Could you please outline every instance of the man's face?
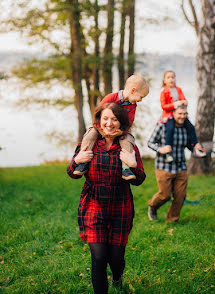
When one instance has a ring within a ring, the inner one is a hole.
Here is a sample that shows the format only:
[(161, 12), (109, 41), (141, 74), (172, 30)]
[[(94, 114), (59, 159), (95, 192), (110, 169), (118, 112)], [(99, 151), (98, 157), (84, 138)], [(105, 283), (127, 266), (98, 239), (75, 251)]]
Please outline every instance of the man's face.
[(177, 125), (183, 125), (184, 122), (187, 117), (187, 109), (184, 109), (178, 108), (173, 112), (173, 116)]

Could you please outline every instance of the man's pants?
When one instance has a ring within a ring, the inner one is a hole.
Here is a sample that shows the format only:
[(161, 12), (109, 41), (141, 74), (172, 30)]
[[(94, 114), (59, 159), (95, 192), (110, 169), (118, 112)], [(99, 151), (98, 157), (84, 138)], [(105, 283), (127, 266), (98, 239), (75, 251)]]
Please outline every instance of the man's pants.
[(171, 198), (171, 194), (173, 194), (173, 198), (174, 198), (170, 206), (166, 219), (167, 222), (177, 222), (180, 216), (180, 212), (184, 201), (186, 196), (187, 182), (188, 177), (187, 175), (187, 171), (185, 170), (180, 171), (175, 174), (167, 172), (163, 170), (156, 169), (156, 177), (158, 185), (159, 191), (149, 200), (148, 205), (155, 209), (157, 209), (165, 203)]

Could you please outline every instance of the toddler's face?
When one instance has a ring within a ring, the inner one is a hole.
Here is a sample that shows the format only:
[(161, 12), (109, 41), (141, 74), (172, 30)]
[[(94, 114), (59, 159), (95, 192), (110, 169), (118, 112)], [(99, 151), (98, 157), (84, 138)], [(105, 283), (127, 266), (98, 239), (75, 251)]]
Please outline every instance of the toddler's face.
[(171, 87), (169, 88), (175, 87), (176, 83), (176, 81), (175, 74), (172, 72), (167, 72), (165, 75), (164, 80), (164, 84), (169, 87)]
[(146, 96), (148, 93), (148, 89), (143, 88), (142, 91), (140, 91), (136, 90), (136, 89), (129, 94), (128, 99), (131, 104), (134, 104), (138, 102), (141, 102), (144, 97), (146, 97)]

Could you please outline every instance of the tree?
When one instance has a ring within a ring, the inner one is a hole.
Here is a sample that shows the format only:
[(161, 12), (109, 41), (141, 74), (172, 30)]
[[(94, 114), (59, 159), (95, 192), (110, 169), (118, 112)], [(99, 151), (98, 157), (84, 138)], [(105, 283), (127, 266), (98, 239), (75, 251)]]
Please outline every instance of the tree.
[(113, 46), (113, 42), (114, 22), (114, 8), (115, 0), (108, 0), (107, 9), (108, 18), (107, 21), (106, 38), (104, 50), (103, 63), (103, 73), (104, 81), (105, 95), (112, 92), (112, 76), (113, 56), (113, 51), (112, 53)]
[(78, 0), (68, 0), (68, 4), (69, 4), (71, 8), (70, 19), (70, 31), (72, 43), (71, 46), (71, 51), (72, 69), (71, 73), (75, 91), (75, 105), (78, 115), (79, 126), (78, 137), (78, 141), (80, 142), (86, 130), (85, 127), (84, 119), (83, 114), (83, 103), (82, 80), (82, 69), (81, 46), (81, 36), (80, 31), (81, 33), (80, 22), (80, 13)]
[(130, 24), (129, 29), (129, 46), (128, 63), (128, 76), (131, 76), (133, 73), (134, 75), (135, 63), (134, 44), (135, 36), (135, 0), (131, 0), (130, 2), (129, 13)]
[[(38, 88), (42, 88), (44, 92), (55, 84), (59, 84), (74, 90), (71, 94), (61, 96), (41, 98), (42, 94), (24, 98), (19, 101), (19, 105), (30, 105), (35, 104), (47, 107), (59, 107), (62, 109), (74, 105), (76, 110), (79, 124), (78, 140), (82, 139), (85, 129), (85, 123), (83, 113), (83, 108), (84, 100), (89, 104), (91, 114), (94, 114), (94, 110), (102, 96), (112, 91), (112, 71), (115, 61), (115, 57), (113, 51), (113, 38), (117, 31), (114, 17), (119, 5), (123, 1), (127, 4), (124, 10), (124, 26), (126, 15), (129, 15), (130, 21), (129, 56), (129, 65), (133, 75), (135, 59), (131, 63), (134, 47), (132, 43), (134, 42), (134, 1), (123, 0), (106, 0), (106, 3), (96, 0), (44, 0), (40, 2), (23, 0), (16, 1), (8, 0), (1, 0), (0, 5), (1, 11), (5, 11), (6, 6), (9, 13), (7, 18), (2, 21), (1, 32), (16, 31), (20, 32), (29, 43), (41, 45), (43, 52), (42, 56), (37, 56), (31, 60), (26, 60), (17, 66), (12, 70), (13, 74), (22, 80), (26, 87)], [(123, 56), (123, 69), (126, 62), (124, 59), (125, 53), (124, 42), (123, 38), (119, 44), (114, 44), (116, 49), (120, 48), (120, 56)], [(99, 17), (107, 18), (107, 24), (105, 27), (99, 26)], [(85, 85), (87, 90), (86, 100), (83, 97), (82, 85)], [(102, 93), (100, 89), (102, 79), (104, 83), (104, 92)], [(123, 87), (125, 76), (122, 75)], [(125, 27), (122, 30), (124, 39)], [(55, 34), (59, 34), (59, 38), (55, 38)], [(105, 46), (101, 44), (105, 39)]]
[[(194, 28), (199, 41), (198, 53), (196, 58), (197, 72), (197, 77), (199, 88), (199, 94), (196, 118), (196, 125), (195, 123), (196, 130), (200, 143), (209, 142), (213, 142), (214, 132), (215, 110), (215, 7), (214, 0), (201, 0), (201, 7), (202, 17), (200, 21), (197, 12), (192, 0), (189, 0), (189, 4), (193, 17), (193, 21), (190, 20), (184, 7), (184, 0), (182, 0), (182, 9), (186, 19)], [(199, 159), (192, 156), (188, 165), (188, 172), (193, 174), (197, 173), (204, 174), (211, 172), (212, 168), (212, 160), (210, 152), (204, 159)]]
[(122, 0), (121, 11), (121, 16), (120, 35), (120, 42), (118, 58), (118, 63), (119, 81), (119, 89), (123, 89), (125, 82), (125, 58), (124, 53), (125, 35), (125, 26), (127, 11), (127, 0)]

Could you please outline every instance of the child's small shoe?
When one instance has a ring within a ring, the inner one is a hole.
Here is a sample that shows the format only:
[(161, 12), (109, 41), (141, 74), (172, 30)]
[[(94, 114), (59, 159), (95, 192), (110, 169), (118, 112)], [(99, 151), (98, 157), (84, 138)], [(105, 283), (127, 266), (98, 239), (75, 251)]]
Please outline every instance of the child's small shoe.
[(123, 169), (122, 172), (122, 177), (125, 181), (126, 180), (136, 179), (136, 177), (132, 171), (131, 172), (130, 168), (125, 168), (127, 169)]
[(196, 148), (195, 147), (193, 153), (194, 157), (198, 157), (203, 158), (201, 157), (206, 157), (207, 154), (205, 149), (200, 150)]
[(73, 174), (77, 175), (81, 175), (81, 176), (87, 172), (88, 170), (88, 165), (90, 164), (86, 163), (82, 163), (78, 165), (74, 171)]
[(167, 153), (166, 156), (166, 162), (170, 163), (173, 162), (174, 159), (173, 158), (172, 153)]

